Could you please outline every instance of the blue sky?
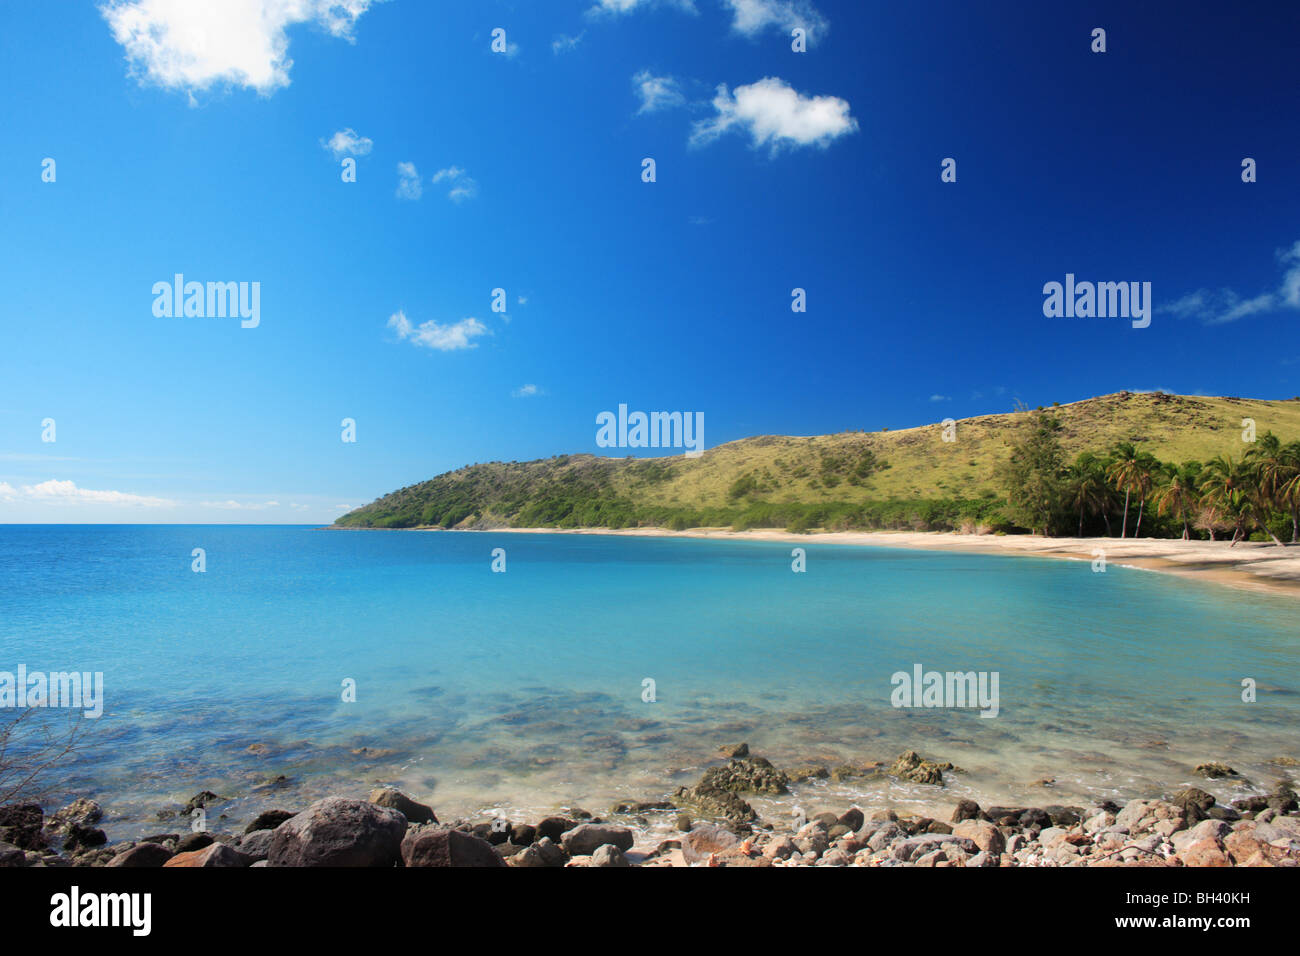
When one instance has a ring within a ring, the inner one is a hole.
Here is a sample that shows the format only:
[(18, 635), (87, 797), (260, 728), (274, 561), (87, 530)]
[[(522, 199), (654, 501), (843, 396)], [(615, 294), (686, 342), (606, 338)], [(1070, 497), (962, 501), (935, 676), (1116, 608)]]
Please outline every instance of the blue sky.
[[(1134, 388), (1279, 398), (1300, 394), (1299, 144), (1294, 54), (1300, 7), (1259, 4), (1248, 17), (1221, 4), (892, 4), (789, 0), (478, 0), (474, 2), (239, 0), (217, 4), (138, 0), (111, 4), (10, 2), (0, 14), (5, 110), (0, 129), (0, 521), (322, 522), (397, 487), (473, 462), (595, 451), (596, 414), (618, 408), (703, 412), (707, 447), (750, 435), (903, 427)], [(1152, 282), (1155, 313), (1148, 329), (1114, 318), (1045, 318), (1042, 287), (1070, 273), (1082, 280)], [(259, 282), (261, 320), (155, 316), (153, 286), (179, 273), (191, 281)], [(791, 50), (791, 26), (808, 30), (808, 52)], [(939, 181), (943, 158), (957, 160), (957, 182)], [(1258, 182), (1242, 183), (1242, 158), (1256, 159)], [(807, 312), (791, 312), (792, 289), (806, 289)], [(1093, 28), (1106, 29), (1106, 53), (1091, 52)], [(343, 418), (356, 420), (356, 442), (341, 441)], [(346, 156), (356, 159), (357, 182), (341, 181)], [(656, 160), (656, 182), (641, 181), (644, 158)], [(491, 310), (495, 288), (506, 290), (506, 313)]]

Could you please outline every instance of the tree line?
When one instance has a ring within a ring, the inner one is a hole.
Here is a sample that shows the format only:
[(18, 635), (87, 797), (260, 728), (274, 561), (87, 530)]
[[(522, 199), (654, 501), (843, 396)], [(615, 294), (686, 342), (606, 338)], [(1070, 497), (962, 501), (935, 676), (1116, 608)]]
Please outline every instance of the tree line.
[(1117, 524), (1120, 538), (1141, 536), (1145, 522), (1149, 536), (1179, 532), (1184, 540), (1205, 535), (1211, 540), (1230, 533), (1233, 545), (1255, 534), (1282, 546), (1281, 536), (1289, 530), (1291, 543), (1300, 542), (1300, 439), (1286, 443), (1268, 431), (1239, 456), (1220, 455), (1208, 461), (1163, 462), (1131, 442), (1119, 442), (1103, 453), (1085, 451), (1068, 463), (1059, 440), (1060, 422), (1044, 410), (1031, 412), (1012, 444), (1010, 458), (998, 468), (998, 482), (1007, 497), (1003, 513), (1012, 524), (1046, 535), (1101, 533), (1114, 537)]

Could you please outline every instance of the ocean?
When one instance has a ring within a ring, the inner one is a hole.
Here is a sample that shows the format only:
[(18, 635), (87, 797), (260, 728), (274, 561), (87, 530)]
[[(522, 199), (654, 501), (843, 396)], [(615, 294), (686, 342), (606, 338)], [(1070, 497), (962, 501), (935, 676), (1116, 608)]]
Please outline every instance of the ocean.
[[(174, 812), (199, 790), (216, 791), (232, 825), (267, 807), (297, 808), (325, 793), (363, 795), (374, 785), (393, 784), (448, 818), (500, 810), (521, 819), (576, 805), (602, 815), (616, 802), (658, 800), (700, 776), (722, 746), (743, 741), (781, 767), (890, 761), (906, 748), (959, 767), (941, 788), (872, 777), (799, 784), (791, 797), (751, 800), (762, 814), (858, 806), (926, 809), (971, 796), (983, 803), (1038, 805), (1150, 796), (1195, 783), (1223, 798), (1267, 788), (1287, 771), (1273, 760), (1300, 757), (1300, 610), (1294, 599), (1113, 565), (1095, 574), (1087, 562), (804, 543), (493, 532), (358, 532), (291, 526), (0, 526), (0, 670), (103, 672), (103, 715), (84, 722), (77, 749), (50, 777), (49, 806), (83, 795), (103, 803), (114, 840), (167, 829)], [(893, 675), (922, 671), (997, 673), (998, 715), (983, 718), (978, 707), (895, 707)], [(1242, 776), (1207, 782), (1192, 767), (1213, 759), (1231, 764)], [(70, 712), (45, 709), (36, 716), (55, 731), (70, 721)], [(1257, 701), (1242, 701), (1242, 679), (1256, 681)], [(806, 551), (806, 571), (792, 571), (794, 547)], [(494, 549), (504, 549), (505, 573), (492, 571)], [(194, 549), (203, 549), (206, 571), (195, 572)]]

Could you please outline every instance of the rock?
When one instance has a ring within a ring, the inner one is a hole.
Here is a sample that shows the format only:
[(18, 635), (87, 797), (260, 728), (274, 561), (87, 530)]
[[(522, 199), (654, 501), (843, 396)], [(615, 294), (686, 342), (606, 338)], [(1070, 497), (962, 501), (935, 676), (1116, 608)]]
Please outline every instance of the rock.
[(853, 807), (848, 810), (838, 818), (837, 822), (852, 831), (857, 831), (865, 824), (865, 817), (863, 813), (859, 808)]
[(531, 825), (523, 824), (517, 824), (512, 827), (510, 835), (510, 842), (519, 846), (527, 846), (532, 844), (537, 837), (537, 828)]
[(1300, 808), (1298, 804), (1296, 792), (1284, 781), (1280, 781), (1267, 798), (1267, 807), (1278, 813), (1288, 813), (1293, 812)]
[(738, 743), (740, 744), (726, 745), (718, 749), (726, 756), (730, 758), (744, 758), (750, 755), (749, 747), (747, 743)]
[(1026, 828), (1045, 829), (1053, 826), (1051, 818), (1046, 811), (1039, 808), (1026, 808), (1019, 817), (1018, 824)]
[(46, 846), (46, 839), (43, 833), (44, 823), (44, 812), (38, 803), (8, 805), (0, 808), (0, 829), (5, 831), (3, 838), (7, 843), (20, 849), (43, 850)]
[(252, 858), (221, 843), (214, 843), (200, 850), (175, 854), (162, 864), (165, 867), (219, 868), (246, 867), (254, 862)]
[(1193, 773), (1212, 779), (1238, 775), (1234, 769), (1227, 765), (1221, 762), (1208, 762), (1195, 766)]
[(1006, 846), (1005, 838), (999, 829), (991, 823), (984, 821), (969, 819), (955, 824), (952, 829), (953, 835), (969, 840), (977, 846), (979, 850), (987, 852), (995, 861), (999, 859)]
[(285, 821), (291, 818), (295, 814), (284, 810), (275, 809), (262, 812), (245, 828), (244, 833), (247, 834), (263, 830), (272, 831)]
[(590, 866), (595, 867), (630, 867), (629, 862), (621, 849), (611, 844), (606, 844), (597, 848), (591, 857)]
[(917, 860), (936, 851), (942, 852), (944, 845), (951, 843), (972, 856), (980, 850), (973, 841), (959, 836), (947, 834), (924, 834), (917, 836), (909, 837), (893, 845), (893, 857), (903, 862)]
[(205, 790), (197, 794), (188, 801), (181, 814), (188, 816), (192, 814), (195, 809), (204, 808), (210, 803), (216, 803), (221, 802), (225, 799), (209, 790)]
[(1244, 812), (1257, 813), (1268, 808), (1268, 800), (1266, 796), (1257, 795), (1232, 800), (1231, 805), (1240, 811)]
[(1026, 812), (1024, 808), (996, 807), (989, 807), (986, 812), (987, 818), (997, 826), (1019, 826), (1020, 816)]
[(563, 833), (578, 825), (575, 821), (564, 817), (552, 816), (542, 820), (535, 828), (535, 838), (539, 840), (545, 838), (557, 843), (562, 837)]
[(510, 865), (518, 867), (563, 867), (566, 860), (566, 856), (562, 849), (558, 846), (548, 837), (542, 837), (510, 858)]
[(1227, 867), (1232, 865), (1228, 856), (1224, 851), (1219, 841), (1213, 838), (1206, 838), (1184, 845), (1182, 850), (1178, 852), (1177, 857), (1185, 866), (1204, 867)]
[(812, 779), (827, 779), (830, 775), (829, 769), (825, 766), (805, 766), (789, 771), (788, 775), (790, 782), (803, 782)]
[(1213, 795), (1199, 788), (1191, 787), (1180, 791), (1174, 796), (1171, 802), (1187, 811), (1188, 818), (1203, 819), (1209, 809), (1214, 806), (1216, 801)]
[(1057, 805), (1049, 805), (1043, 808), (1053, 826), (1069, 827), (1081, 823), (1083, 816), (1082, 808)]
[(171, 850), (157, 843), (143, 842), (115, 855), (106, 865), (110, 867), (161, 867), (174, 855)]
[(878, 852), (891, 844), (905, 835), (903, 829), (893, 822), (886, 822), (867, 839), (867, 846), (873, 851)]
[(439, 823), (431, 808), (408, 797), (396, 789), (384, 787), (372, 791), (369, 796), (369, 800), (372, 804), (396, 810), (404, 815), (409, 823), (420, 824)]
[(763, 856), (769, 859), (788, 859), (791, 855), (800, 852), (789, 836), (781, 835), (772, 839), (763, 849)]
[(707, 786), (704, 780), (692, 788), (680, 787), (674, 793), (674, 802), (680, 805), (687, 805), (706, 817), (725, 820), (734, 824), (747, 824), (758, 819), (757, 814), (749, 804), (734, 793), (712, 786)]
[(727, 765), (708, 769), (695, 789), (718, 790), (734, 793), (753, 793), (777, 795), (788, 793), (789, 778), (785, 773), (777, 769), (763, 757), (749, 757), (731, 760)]
[(621, 803), (616, 805), (612, 808), (612, 814), (643, 814), (649, 812), (675, 809), (671, 801), (653, 801), (651, 802)]
[(255, 861), (268, 859), (271, 845), (275, 831), (271, 829), (260, 829), (244, 835), (238, 845), (239, 851), (249, 856)]
[(1172, 840), (1175, 850), (1181, 852), (1183, 848), (1202, 840), (1209, 839), (1219, 843), (1232, 832), (1230, 827), (1222, 821), (1207, 818), (1190, 829), (1173, 835)]
[(951, 822), (955, 824), (965, 821), (978, 819), (982, 816), (982, 812), (979, 806), (975, 801), (967, 799), (959, 800), (951, 818)]
[[(401, 843), (401, 855), (406, 867), (502, 867), (507, 865), (487, 841), (459, 830), (447, 828), (413, 830)], [(529, 847), (514, 855), (526, 853)]]
[(213, 837), (205, 831), (190, 832), (178, 840), (175, 848), (176, 852), (190, 852), (199, 850), (211, 845), (214, 841)]
[(103, 830), (75, 823), (68, 823), (61, 828), (64, 838), (62, 845), (63, 849), (70, 852), (75, 852), (101, 846), (107, 843), (107, 836)]
[(690, 815), (686, 813), (679, 813), (675, 822), (675, 827), (678, 831), (687, 832), (693, 828), (694, 823)]
[(937, 763), (923, 759), (915, 751), (909, 750), (902, 753), (885, 772), (891, 776), (923, 784), (943, 785), (943, 771), (955, 769), (951, 763)]
[(398, 860), (407, 826), (407, 819), (396, 810), (360, 801), (331, 797), (315, 803), (277, 828), (268, 853), (268, 861), (271, 866), (353, 866), (363, 867), (392, 866)]
[(561, 839), (562, 847), (570, 856), (589, 855), (601, 846), (609, 844), (616, 846), (620, 849), (626, 851), (631, 849), (634, 841), (630, 828), (598, 824), (582, 824), (564, 833)]
[(681, 850), (687, 862), (701, 862), (707, 860), (710, 855), (726, 851), (738, 845), (741, 841), (734, 833), (722, 827), (711, 824), (699, 824), (681, 838)]
[(0, 868), (13, 868), (26, 866), (26, 853), (16, 845), (5, 842), (0, 842)]
[(89, 829), (102, 819), (103, 813), (102, 808), (96, 802), (80, 797), (51, 816), (48, 826), (53, 833), (65, 833), (75, 826)]
[(1210, 818), (1227, 822), (1235, 822), (1241, 819), (1241, 814), (1233, 808), (1220, 806), (1211, 806), (1205, 813)]
[(794, 835), (793, 842), (802, 854), (810, 854), (814, 857), (820, 856), (829, 848), (830, 841), (828, 832), (823, 823), (813, 822), (805, 825)]

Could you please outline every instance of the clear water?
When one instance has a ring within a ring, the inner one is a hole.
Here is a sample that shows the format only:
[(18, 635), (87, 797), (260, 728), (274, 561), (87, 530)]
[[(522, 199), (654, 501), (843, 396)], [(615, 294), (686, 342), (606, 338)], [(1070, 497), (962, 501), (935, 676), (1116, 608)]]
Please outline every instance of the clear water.
[[(945, 789), (863, 780), (803, 785), (789, 800), (808, 807), (942, 807), (968, 795), (982, 802), (1040, 804), (1150, 795), (1194, 782), (1223, 796), (1270, 785), (1286, 771), (1269, 761), (1300, 754), (1300, 606), (1295, 600), (1118, 567), (1096, 575), (1082, 562), (806, 543), (807, 573), (791, 573), (791, 544), (498, 533), (340, 532), (301, 527), (0, 526), (0, 669), (103, 671), (106, 713), (90, 725), (75, 760), (62, 764), (47, 802), (88, 795), (106, 806), (114, 839), (167, 828), (157, 814), (205, 788), (229, 797), (232, 824), (267, 806), (294, 807), (325, 793), (363, 794), (376, 783), (394, 783), (449, 818), (505, 807), (518, 817), (574, 805), (604, 814), (616, 800), (654, 800), (697, 778), (722, 744), (744, 741), (780, 766), (890, 759), (908, 747), (961, 768)], [(891, 674), (917, 664), (939, 671), (998, 671), (1001, 714), (988, 720), (973, 710), (891, 708)], [(1209, 782), (1191, 776), (1193, 765), (1223, 759), (1247, 779)], [(1258, 703), (1241, 702), (1241, 679), (1258, 681)], [(491, 551), (506, 548), (507, 573), (491, 573)], [(207, 573), (190, 570), (195, 547), (206, 549)], [(342, 702), (343, 679), (356, 680), (357, 702)], [(780, 801), (756, 801), (762, 813), (786, 812)], [(645, 678), (655, 681), (656, 702), (642, 701)]]

